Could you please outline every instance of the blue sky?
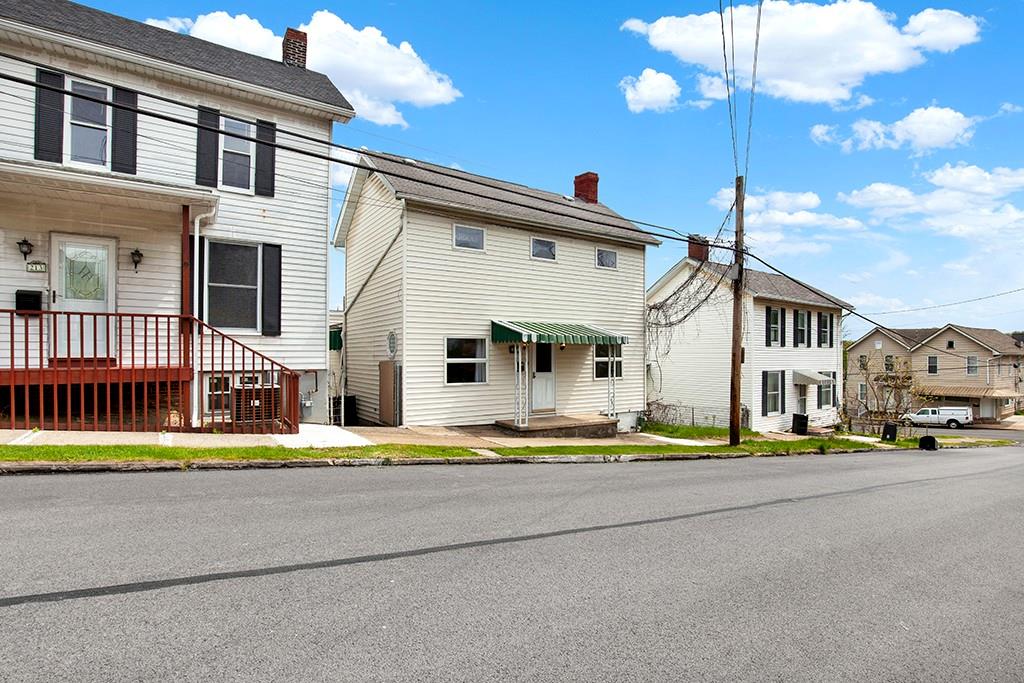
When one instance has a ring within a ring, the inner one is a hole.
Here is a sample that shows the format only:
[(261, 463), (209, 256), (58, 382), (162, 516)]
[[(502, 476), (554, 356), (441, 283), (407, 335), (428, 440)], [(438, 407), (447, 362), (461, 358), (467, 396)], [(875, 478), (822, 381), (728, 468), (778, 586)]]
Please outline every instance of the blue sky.
[[(930, 305), (1024, 287), (1024, 270), (1019, 266), (1024, 240), (1024, 98), (1018, 69), (1024, 58), (1019, 33), (1024, 24), (1024, 4), (1021, 0), (803, 3), (769, 0), (765, 6), (748, 191), (748, 226), (753, 250), (794, 275), (854, 303), (865, 313)], [(715, 231), (731, 198), (719, 194), (735, 177), (726, 107), (720, 82), (721, 39), (715, 2), (633, 2), (618, 8), (609, 3), (364, 3), (111, 0), (91, 0), (96, 7), (141, 20), (177, 18), (170, 26), (253, 52), (272, 54), (286, 26), (307, 27), (311, 56), (366, 116), (335, 130), (336, 141), (404, 154), (566, 193), (574, 174), (589, 169), (601, 174), (600, 198), (623, 215), (702, 233)], [(927, 312), (878, 316), (890, 325), (922, 326), (950, 321), (1009, 329), (1024, 329), (1024, 293), (979, 303)], [(740, 135), (745, 136), (754, 11), (739, 4), (736, 16)], [(647, 256), (650, 282), (682, 256), (683, 246), (667, 244)], [(333, 259), (332, 305), (341, 302), (341, 254)], [(852, 320), (848, 328), (854, 335), (867, 327)]]

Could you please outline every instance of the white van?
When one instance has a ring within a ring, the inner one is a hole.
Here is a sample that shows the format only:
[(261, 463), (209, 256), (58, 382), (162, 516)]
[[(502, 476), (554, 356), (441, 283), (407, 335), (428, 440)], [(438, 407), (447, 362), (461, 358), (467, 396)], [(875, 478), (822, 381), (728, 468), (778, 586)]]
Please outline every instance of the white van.
[(937, 408), (923, 408), (915, 413), (907, 413), (900, 417), (902, 422), (916, 426), (931, 426), (944, 425), (951, 429), (958, 429), (973, 424), (973, 410), (969, 407), (941, 407)]

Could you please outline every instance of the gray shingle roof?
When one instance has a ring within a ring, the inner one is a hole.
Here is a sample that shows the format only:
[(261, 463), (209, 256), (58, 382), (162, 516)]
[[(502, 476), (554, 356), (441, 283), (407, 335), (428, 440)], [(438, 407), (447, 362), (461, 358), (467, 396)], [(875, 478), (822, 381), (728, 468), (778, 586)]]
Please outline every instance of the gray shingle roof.
[[(652, 245), (660, 244), (660, 240), (638, 230), (636, 226), (601, 203), (591, 204), (559, 194), (420, 161), (412, 162), (402, 157), (374, 152), (374, 157), (364, 157), (364, 161), (383, 172), (399, 198), (433, 204), (452, 205), (463, 210), (548, 226), (552, 229), (617, 240)], [(389, 171), (408, 176), (413, 179), (385, 175)]]
[(333, 107), (351, 110), (351, 105), (326, 75), (241, 51), (139, 22), (64, 0), (0, 0), (0, 17), (63, 34), (122, 49), (182, 66), (301, 97)]
[[(834, 296), (827, 294), (821, 290), (801, 282), (795, 282), (781, 275), (745, 268), (746, 289), (753, 297), (833, 308), (840, 307), (846, 310), (854, 310), (854, 306)], [(711, 268), (715, 273), (721, 273), (728, 270), (731, 266), (708, 261), (706, 266)]]
[(942, 327), (918, 328), (886, 328), (902, 342), (912, 347), (916, 347), (945, 328), (950, 327), (957, 330), (1000, 353), (1007, 354), (1024, 355), (1024, 348), (1017, 346), (1015, 338), (998, 330), (990, 328), (978, 328), (949, 323)]

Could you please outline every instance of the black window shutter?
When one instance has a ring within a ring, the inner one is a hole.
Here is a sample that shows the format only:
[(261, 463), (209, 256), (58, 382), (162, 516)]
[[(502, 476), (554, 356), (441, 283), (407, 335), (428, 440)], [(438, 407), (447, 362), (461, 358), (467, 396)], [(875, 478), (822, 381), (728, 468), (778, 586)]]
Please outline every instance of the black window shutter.
[(822, 408), (823, 400), (823, 385), (819, 384), (817, 386), (817, 408)]
[(262, 301), (261, 332), (263, 336), (280, 336), (281, 332), (281, 246), (273, 244), (264, 244), (262, 252)]
[(823, 347), (821, 330), (823, 326), (824, 315), (821, 311), (817, 315), (817, 331), (816, 335), (817, 341), (817, 347)]
[(834, 347), (834, 324), (835, 318), (834, 314), (830, 313), (828, 315), (829, 319), (828, 336), (828, 345), (830, 348)]
[[(34, 157), (37, 160), (61, 163), (62, 159), (64, 121), (64, 105), (65, 97), (63, 93), (37, 87), (36, 94)], [(62, 89), (64, 88), (64, 75), (38, 68), (36, 76), (37, 82), (41, 84)]]
[[(275, 172), (276, 148), (270, 144), (262, 144), (258, 142), (255, 149), (255, 184), (254, 191), (256, 195), (273, 197), (275, 192)], [(257, 120), (256, 138), (265, 143), (276, 143), (276, 125), (272, 122)]]
[[(197, 310), (193, 311), (193, 315), (200, 320), (205, 320), (204, 309), (205, 291), (204, 282), (205, 260), (206, 243), (205, 239), (201, 239), (199, 245), (199, 262), (192, 264), (192, 294), (198, 293), (198, 305)], [(195, 254), (195, 236), (190, 234), (189, 241), (190, 254)]]
[(813, 319), (812, 311), (808, 310), (806, 313), (806, 333), (805, 346), (809, 348), (812, 346), (812, 340), (811, 336), (812, 332), (812, 317)]
[(832, 388), (832, 407), (838, 407), (838, 396), (837, 375), (836, 371), (831, 373), (833, 381)]
[(794, 310), (793, 325), (793, 346), (797, 347), (803, 344), (800, 340), (798, 332), (799, 327), (798, 325), (800, 318), (801, 311), (797, 310)]
[(766, 309), (765, 326), (765, 346), (771, 346), (772, 309), (769, 305)]
[(780, 411), (782, 414), (786, 414), (786, 395), (787, 391), (786, 378), (786, 371), (782, 370), (779, 374), (780, 407)]
[[(218, 180), (219, 132), (198, 128), (197, 133), (196, 184), (212, 187), (217, 187)], [(200, 106), (198, 110), (198, 124), (219, 129), (220, 123), (220, 118), (218, 110)]]
[[(111, 171), (135, 175), (137, 171), (137, 112), (112, 107)], [(113, 88), (113, 102), (133, 107), (138, 107), (138, 98), (135, 92), (119, 88)]]
[(786, 344), (786, 309), (782, 308), (780, 311), (780, 323), (779, 327), (780, 331), (780, 345), (785, 348)]
[(768, 416), (768, 371), (762, 371), (762, 379), (761, 396), (762, 400), (761, 405), (761, 416)]

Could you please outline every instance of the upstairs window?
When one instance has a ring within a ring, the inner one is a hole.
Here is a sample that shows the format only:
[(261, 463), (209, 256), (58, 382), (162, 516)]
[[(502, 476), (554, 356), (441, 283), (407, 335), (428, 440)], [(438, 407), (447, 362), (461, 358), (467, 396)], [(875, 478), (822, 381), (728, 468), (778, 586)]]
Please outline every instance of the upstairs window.
[(261, 245), (256, 245), (209, 241), (207, 251), (207, 321), (211, 326), (237, 330), (258, 331), (260, 318), (260, 293)]
[(557, 245), (555, 241), (535, 237), (531, 239), (531, 254), (532, 258), (542, 260), (555, 261)]
[(928, 356), (927, 361), (927, 373), (930, 375), (938, 375), (938, 356)]
[[(254, 152), (254, 142), (225, 135), (221, 135), (222, 143), (221, 168), (221, 185), (248, 191), (253, 187), (253, 178), (255, 167), (253, 162)], [(224, 117), (222, 121), (222, 130), (249, 137), (253, 137), (252, 125), (243, 121)]]
[(617, 251), (608, 249), (598, 248), (596, 250), (596, 267), (606, 269), (617, 269)]
[[(74, 163), (107, 167), (110, 158), (109, 107), (101, 103), (70, 95), (68, 128), (69, 144), (67, 151), (70, 161)], [(98, 99), (109, 100), (109, 90), (105, 87), (72, 79), (70, 86), (72, 92)]]
[(823, 313), (819, 313), (818, 346), (821, 347), (829, 347), (833, 346), (830, 342), (832, 336), (830, 327), (832, 319), (830, 314)]
[(459, 225), (453, 227), (453, 246), (460, 249), (465, 249), (481, 251), (485, 250), (485, 229)]
[(794, 338), (794, 344), (797, 346), (809, 346), (810, 342), (809, 328), (810, 326), (810, 312), (803, 310), (797, 310), (795, 313)]
[(614, 377), (619, 378), (623, 377), (622, 354), (622, 347), (618, 344), (596, 344), (594, 347), (594, 379), (609, 379), (609, 369), (614, 363)]
[(766, 319), (769, 327), (768, 338), (770, 345), (775, 345), (780, 343), (781, 337), (781, 309), (768, 307)]
[(966, 361), (966, 374), (970, 376), (977, 376), (979, 372), (978, 356), (974, 355), (968, 355)]
[(487, 379), (487, 340), (483, 338), (458, 338), (450, 337), (445, 339), (445, 384), (462, 384), (485, 383)]
[(952, 340), (947, 340), (946, 345), (946, 349), (955, 349), (955, 341), (951, 339)]
[(868, 369), (868, 356), (864, 354), (861, 354), (858, 359), (858, 365), (859, 369), (864, 370)]
[(895, 360), (893, 355), (886, 355), (884, 359), (884, 368), (885, 372), (893, 372), (895, 369)]

